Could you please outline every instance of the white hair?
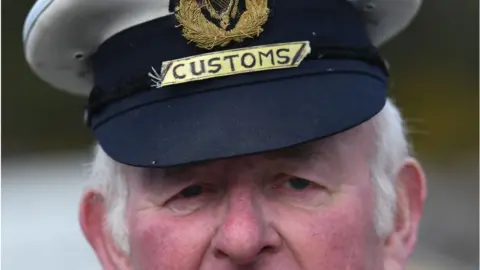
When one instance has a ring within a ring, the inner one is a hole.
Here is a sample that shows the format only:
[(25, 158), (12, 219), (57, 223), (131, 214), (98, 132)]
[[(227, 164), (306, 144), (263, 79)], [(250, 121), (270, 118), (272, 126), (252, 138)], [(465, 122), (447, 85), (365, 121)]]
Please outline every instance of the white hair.
[(392, 231), (395, 220), (394, 218), (396, 210), (396, 177), (404, 161), (412, 154), (408, 143), (406, 127), (399, 110), (389, 98), (383, 110), (373, 118), (373, 123), (375, 134), (375, 152), (370, 164), (371, 178), (375, 194), (375, 206), (374, 223), (377, 234), (381, 237), (385, 237)]
[[(370, 168), (375, 195), (374, 223), (377, 234), (382, 237), (387, 236), (393, 228), (396, 205), (396, 197), (395, 182), (396, 176), (403, 162), (409, 155), (409, 146), (407, 142), (405, 127), (400, 112), (389, 98), (384, 107), (372, 120), (375, 133), (375, 149)], [(127, 254), (129, 253), (128, 232), (126, 216), (126, 206), (128, 195), (127, 184), (120, 169), (120, 165), (107, 156), (100, 146), (96, 145), (89, 177), (92, 182), (93, 188), (97, 189), (105, 198), (107, 215), (105, 221), (105, 225), (110, 231), (118, 247)]]
[(120, 167), (121, 165), (110, 158), (98, 144), (95, 147), (93, 162), (91, 163), (89, 175), (89, 188), (95, 189), (104, 196), (106, 216), (104, 222), (106, 228), (110, 231), (115, 242), (118, 248), (127, 253), (129, 252), (128, 236), (128, 232), (126, 216), (126, 210), (128, 195), (127, 183)]

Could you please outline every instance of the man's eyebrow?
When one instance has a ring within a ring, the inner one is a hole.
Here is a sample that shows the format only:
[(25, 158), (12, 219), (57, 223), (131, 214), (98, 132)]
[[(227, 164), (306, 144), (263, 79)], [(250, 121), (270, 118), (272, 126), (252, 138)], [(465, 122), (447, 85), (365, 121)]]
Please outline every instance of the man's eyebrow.
[(131, 175), (137, 179), (140, 179), (144, 187), (152, 187), (160, 185), (167, 185), (172, 182), (173, 177), (182, 173), (186, 169), (181, 167), (173, 168), (160, 168), (138, 167), (134, 167), (126, 166), (125, 168), (130, 171)]
[(177, 183), (182, 180), (182, 176), (184, 176), (195, 168), (199, 166), (199, 164), (189, 164), (183, 165), (173, 167), (163, 168), (142, 168), (142, 178), (146, 179), (151, 184), (165, 184), (167, 185), (173, 183)]
[(138, 168), (135, 174), (138, 180), (140, 180), (142, 186), (145, 190), (149, 190), (151, 192), (163, 192), (165, 188), (181, 182), (181, 178), (176, 176), (182, 172), (178, 169), (173, 170), (161, 168)]

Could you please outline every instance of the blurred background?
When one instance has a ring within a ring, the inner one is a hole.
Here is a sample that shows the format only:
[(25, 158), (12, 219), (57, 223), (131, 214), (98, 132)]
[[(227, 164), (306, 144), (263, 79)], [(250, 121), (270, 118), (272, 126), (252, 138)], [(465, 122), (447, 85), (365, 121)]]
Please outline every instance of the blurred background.
[[(428, 179), (429, 195), (420, 231), (418, 245), (410, 265), (410, 270), (425, 269), (479, 269), (479, 239), (478, 156), (479, 143), (478, 26), (479, 0), (437, 0), (425, 2), (422, 9), (410, 27), (381, 49), (391, 66), (392, 82), (390, 94), (404, 114), (411, 132), (410, 136), (419, 159), (424, 164)], [(84, 98), (69, 95), (51, 88), (32, 74), (23, 57), (21, 35), (24, 20), (34, 1), (4, 0), (2, 18), (2, 65), (3, 88), (2, 95), (2, 255), (2, 270), (32, 269), (71, 270), (100, 269), (93, 254), (80, 232), (77, 220), (78, 205), (85, 179), (83, 170), (90, 157), (90, 150), (93, 142), (91, 133), (82, 125)]]

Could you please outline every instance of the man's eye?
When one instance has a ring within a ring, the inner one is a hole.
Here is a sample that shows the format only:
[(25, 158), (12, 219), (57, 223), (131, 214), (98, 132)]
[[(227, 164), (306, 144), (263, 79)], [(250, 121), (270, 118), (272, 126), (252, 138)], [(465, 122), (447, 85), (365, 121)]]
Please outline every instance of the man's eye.
[(312, 181), (299, 177), (283, 176), (281, 180), (276, 183), (273, 187), (272, 197), (280, 202), (295, 205), (301, 207), (316, 207), (321, 205), (326, 202), (329, 196), (328, 190), (323, 186)]
[(199, 195), (202, 194), (204, 187), (200, 185), (193, 185), (184, 189), (179, 193), (180, 197), (187, 198), (191, 198)]
[(215, 187), (207, 185), (199, 184), (195, 184), (187, 187), (183, 189), (168, 201), (166, 204), (172, 211), (181, 214), (188, 214), (200, 209), (208, 204), (215, 199), (215, 195), (218, 193)]
[(303, 190), (309, 187), (312, 183), (309, 181), (305, 179), (299, 178), (293, 178), (285, 182), (285, 186), (286, 185), (290, 188), (297, 190)]

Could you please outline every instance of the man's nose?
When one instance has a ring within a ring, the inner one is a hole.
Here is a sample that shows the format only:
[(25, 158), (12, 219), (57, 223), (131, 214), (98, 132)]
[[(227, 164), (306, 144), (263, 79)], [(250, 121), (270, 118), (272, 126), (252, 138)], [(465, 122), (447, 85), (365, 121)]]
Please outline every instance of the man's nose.
[(254, 263), (258, 257), (277, 252), (281, 243), (281, 237), (271, 225), (262, 212), (262, 207), (255, 202), (251, 193), (247, 192), (238, 192), (236, 195), (229, 196), (227, 209), (220, 226), (213, 240), (214, 254), (216, 258), (230, 260), (233, 264), (246, 265)]

